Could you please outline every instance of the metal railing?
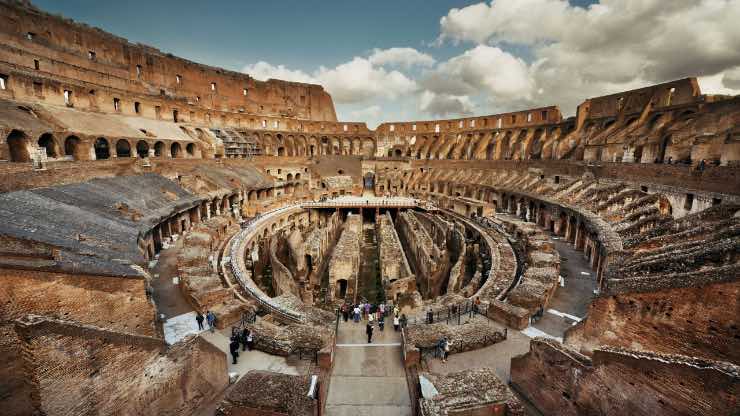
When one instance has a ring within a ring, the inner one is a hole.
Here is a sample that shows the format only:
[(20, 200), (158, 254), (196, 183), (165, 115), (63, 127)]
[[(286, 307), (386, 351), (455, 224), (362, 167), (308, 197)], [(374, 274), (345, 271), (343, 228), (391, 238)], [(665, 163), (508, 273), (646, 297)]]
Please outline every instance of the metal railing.
[(476, 305), (471, 299), (458, 304), (450, 305), (446, 307), (428, 311), (423, 315), (419, 315), (408, 318), (408, 325), (420, 325), (436, 323), (455, 324), (461, 324), (464, 317), (472, 318), (477, 315), (484, 317), (492, 321), (488, 314), (488, 307), (486, 304)]

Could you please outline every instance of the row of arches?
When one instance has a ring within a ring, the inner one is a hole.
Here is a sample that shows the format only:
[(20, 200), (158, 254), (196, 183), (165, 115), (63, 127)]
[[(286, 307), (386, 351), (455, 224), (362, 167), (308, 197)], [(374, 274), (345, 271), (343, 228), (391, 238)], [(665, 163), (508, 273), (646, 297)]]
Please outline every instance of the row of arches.
[(372, 158), (375, 154), (376, 145), (374, 139), (369, 137), (364, 138), (356, 137), (332, 137), (324, 136), (320, 137), (314, 136), (307, 137), (302, 135), (296, 136), (291, 135), (285, 136), (281, 134), (265, 134), (261, 137), (257, 136), (257, 139), (261, 146), (264, 154), (268, 155), (284, 157), (301, 156), (307, 156), (311, 157), (329, 155), (363, 156)]
[(168, 145), (163, 141), (157, 141), (152, 144), (145, 140), (140, 140), (133, 144), (127, 139), (110, 140), (104, 137), (99, 137), (93, 141), (91, 147), (90, 142), (75, 135), (70, 135), (62, 140), (57, 139), (52, 133), (43, 133), (35, 141), (22, 131), (13, 129), (6, 138), (6, 143), (8, 147), (8, 157), (11, 162), (31, 162), (36, 149), (42, 151), (46, 157), (51, 159), (68, 158), (75, 160), (104, 160), (113, 157), (123, 158), (136, 156), (140, 158), (168, 156), (172, 158), (197, 157), (198, 149), (195, 143), (182, 144), (178, 142), (173, 142)]

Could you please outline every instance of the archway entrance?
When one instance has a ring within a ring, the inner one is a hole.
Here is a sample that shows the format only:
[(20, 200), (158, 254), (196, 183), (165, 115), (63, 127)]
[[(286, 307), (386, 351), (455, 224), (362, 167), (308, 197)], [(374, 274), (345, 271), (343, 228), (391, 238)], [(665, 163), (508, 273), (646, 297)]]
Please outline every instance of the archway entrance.
[(18, 130), (13, 130), (7, 138), (7, 143), (9, 148), (10, 158), (10, 162), (27, 162), (31, 161), (28, 139), (24, 133)]
[(96, 160), (101, 160), (110, 158), (110, 152), (109, 145), (108, 141), (104, 138), (98, 138), (94, 144), (94, 148)]

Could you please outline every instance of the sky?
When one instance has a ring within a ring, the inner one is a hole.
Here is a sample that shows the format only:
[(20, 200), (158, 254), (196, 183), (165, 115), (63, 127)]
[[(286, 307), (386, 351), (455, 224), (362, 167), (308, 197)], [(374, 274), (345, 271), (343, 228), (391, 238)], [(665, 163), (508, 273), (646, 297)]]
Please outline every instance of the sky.
[(223, 1), (159, 0), (155, 1), (33, 0), (35, 6), (194, 61), (244, 72), (260, 80), (272, 78), (319, 83), (332, 95), (340, 121), (366, 121), (371, 128), (384, 121), (404, 121), (492, 114), (558, 104), (566, 117), (575, 114), (576, 106), (585, 99), (690, 76), (698, 76), (703, 93), (740, 94), (740, 0), (495, 0), (486, 2), (425, 0), (383, 1), (314, 0), (257, 2), (235, 0)]

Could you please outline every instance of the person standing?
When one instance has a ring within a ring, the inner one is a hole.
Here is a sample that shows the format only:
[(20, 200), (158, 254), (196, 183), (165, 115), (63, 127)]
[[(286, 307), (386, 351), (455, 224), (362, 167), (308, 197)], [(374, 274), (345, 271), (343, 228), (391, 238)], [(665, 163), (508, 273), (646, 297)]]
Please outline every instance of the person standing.
[(215, 327), (216, 317), (215, 315), (212, 311), (208, 310), (206, 315), (206, 319), (209, 326), (209, 328), (212, 333), (215, 332)]
[(382, 316), (385, 316), (385, 304), (383, 303), (382, 302), (379, 306), (379, 311)]
[(366, 326), (366, 332), (368, 340), (368, 344), (372, 342), (373, 329), (374, 329), (371, 321), (369, 321)]
[(407, 325), (407, 318), (405, 314), (402, 314), (400, 320), (400, 324), (402, 329), (405, 329)]
[(400, 311), (397, 305), (395, 305), (393, 311), (395, 316), (398, 316)]
[(347, 303), (344, 303), (341, 308), (341, 312), (343, 317), (344, 322), (347, 322), (348, 320), (348, 307)]
[(254, 337), (251, 331), (250, 331), (247, 336), (247, 350), (250, 351), (253, 349), (254, 349)]
[(451, 347), (452, 342), (446, 337), (443, 340), (442, 363), (446, 363)]
[(240, 335), (240, 341), (242, 344), (242, 351), (244, 351), (248, 349), (248, 339), (250, 335), (250, 331), (245, 327), (242, 331)]
[(371, 305), (368, 301), (366, 304), (365, 302), (365, 314), (366, 318), (368, 318), (370, 314), (371, 309)]
[(204, 329), (203, 323), (204, 319), (204, 316), (198, 311), (196, 316), (196, 320), (198, 325), (198, 330), (201, 331)]
[(398, 332), (399, 330), (400, 323), (398, 315), (394, 315), (393, 320), (394, 331)]
[(361, 314), (360, 308), (359, 306), (355, 306), (354, 313), (354, 319), (355, 323), (358, 323), (360, 320), (360, 312)]
[(236, 337), (232, 337), (229, 346), (230, 352), (232, 356), (233, 360), (233, 364), (237, 364), (237, 360), (239, 353), (238, 354), (239, 347), (239, 343)]

